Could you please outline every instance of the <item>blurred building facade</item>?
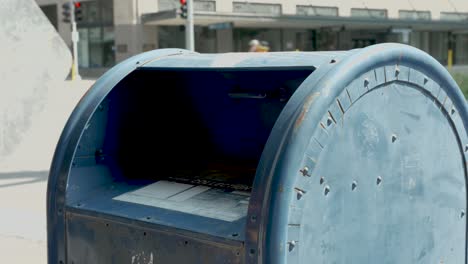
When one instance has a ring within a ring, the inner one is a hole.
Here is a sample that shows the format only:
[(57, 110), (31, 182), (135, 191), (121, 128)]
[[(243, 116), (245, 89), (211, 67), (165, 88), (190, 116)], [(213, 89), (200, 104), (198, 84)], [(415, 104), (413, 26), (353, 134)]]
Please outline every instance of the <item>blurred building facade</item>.
[[(453, 64), (468, 65), (468, 0), (393, 0), (330, 0), (326, 1), (306, 0), (194, 0), (195, 20), (195, 50), (199, 52), (248, 52), (250, 40), (255, 39), (269, 42), (270, 51), (307, 51), (344, 50), (363, 47), (381, 42), (397, 42), (409, 44), (428, 52), (443, 64), (448, 64), (450, 49), (453, 53)], [(137, 53), (158, 48), (185, 48), (184, 20), (179, 15), (179, 0), (82, 0), (83, 20), (77, 24), (80, 35), (79, 50), (79, 65), (84, 68), (106, 68)], [(67, 43), (71, 43), (70, 24), (62, 22), (62, 14), (61, 5), (67, 0), (36, 0)]]

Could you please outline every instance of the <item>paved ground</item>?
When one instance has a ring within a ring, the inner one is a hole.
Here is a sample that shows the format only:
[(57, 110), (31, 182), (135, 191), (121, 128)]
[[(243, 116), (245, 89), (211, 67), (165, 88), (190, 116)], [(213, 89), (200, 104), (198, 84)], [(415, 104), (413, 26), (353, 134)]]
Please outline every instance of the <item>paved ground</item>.
[(56, 83), (49, 88), (48, 102), (46, 106), (32, 125), (27, 137), (9, 158), (0, 163), (0, 241), (1, 263), (33, 263), (37, 264), (46, 263), (46, 190), (48, 171), (53, 153), (60, 134), (67, 119), (77, 102), (91, 85), (94, 81), (84, 81), (74, 82), (66, 81)]
[(45, 203), (47, 176), (47, 171), (41, 171), (37, 172), (26, 172), (0, 173), (0, 209), (1, 213), (0, 226), (0, 245), (3, 263), (46, 263), (46, 218)]

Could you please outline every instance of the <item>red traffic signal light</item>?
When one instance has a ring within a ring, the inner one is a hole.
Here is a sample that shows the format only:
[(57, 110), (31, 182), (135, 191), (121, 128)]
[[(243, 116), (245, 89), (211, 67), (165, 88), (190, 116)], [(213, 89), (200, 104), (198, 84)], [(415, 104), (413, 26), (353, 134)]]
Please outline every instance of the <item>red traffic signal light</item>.
[(186, 19), (187, 17), (187, 1), (185, 0), (180, 0), (180, 13), (179, 11), (181, 18), (182, 18)]
[(83, 20), (82, 9), (82, 3), (79, 1), (75, 1), (74, 3), (74, 7), (75, 21), (78, 22), (82, 21)]

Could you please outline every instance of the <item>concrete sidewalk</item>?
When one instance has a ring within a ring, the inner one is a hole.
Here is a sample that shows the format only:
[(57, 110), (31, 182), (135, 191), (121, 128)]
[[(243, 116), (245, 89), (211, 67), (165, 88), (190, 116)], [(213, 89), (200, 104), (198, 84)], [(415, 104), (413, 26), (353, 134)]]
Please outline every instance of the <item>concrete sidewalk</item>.
[(60, 135), (69, 116), (80, 99), (94, 81), (86, 80), (77, 82), (67, 81), (56, 82), (49, 87), (46, 105), (33, 121), (23, 140), (10, 156), (0, 162), (0, 241), (1, 263), (12, 263), (16, 264), (29, 263), (41, 264), (47, 262), (46, 223), (46, 192), (48, 172), (54, 151)]
[(47, 171), (40, 171), (38, 172), (28, 172), (0, 173), (0, 209), (1, 213), (0, 224), (0, 246), (2, 263), (46, 263), (47, 258), (46, 247), (46, 195)]

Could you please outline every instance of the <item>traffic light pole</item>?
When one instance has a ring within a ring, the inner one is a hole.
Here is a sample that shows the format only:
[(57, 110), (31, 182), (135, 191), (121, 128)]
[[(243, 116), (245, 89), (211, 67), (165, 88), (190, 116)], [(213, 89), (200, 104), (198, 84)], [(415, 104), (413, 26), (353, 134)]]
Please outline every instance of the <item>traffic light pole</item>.
[(74, 80), (81, 80), (81, 77), (79, 73), (78, 62), (78, 47), (77, 47), (79, 39), (79, 34), (77, 30), (75, 14), (75, 8), (74, 1), (70, 1), (71, 11), (70, 13), (72, 29), (72, 37), (71, 35), (73, 50), (73, 61), (71, 75), (71, 79)]
[(193, 8), (194, 1), (192, 0), (188, 0), (186, 1), (187, 5), (187, 11), (186, 28), (185, 33), (186, 31), (186, 49), (191, 50), (189, 51), (194, 51), (195, 46), (194, 43), (194, 17), (193, 13), (194, 7)]

